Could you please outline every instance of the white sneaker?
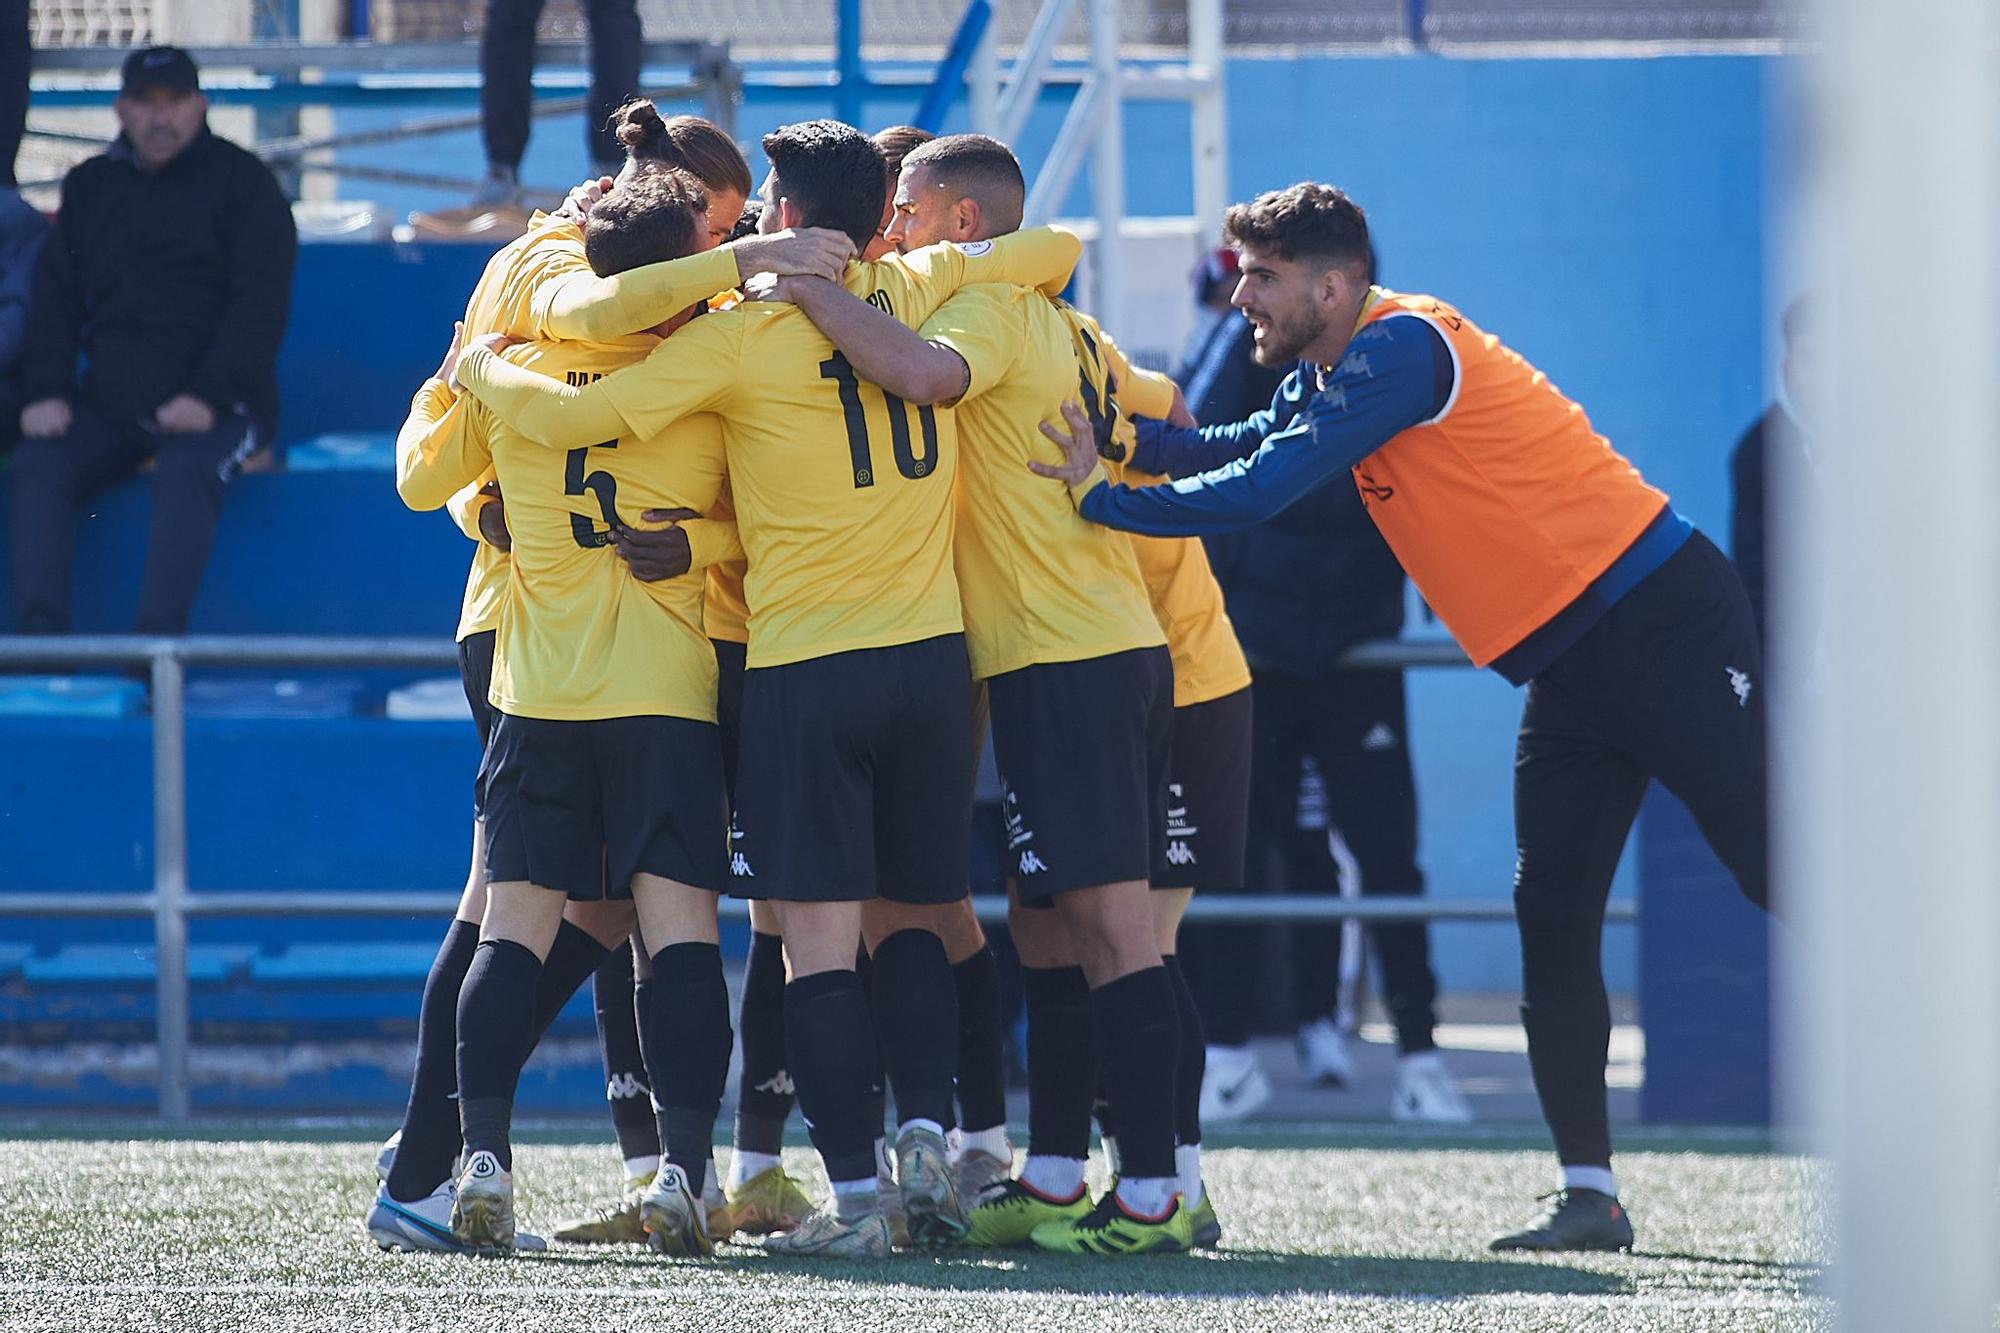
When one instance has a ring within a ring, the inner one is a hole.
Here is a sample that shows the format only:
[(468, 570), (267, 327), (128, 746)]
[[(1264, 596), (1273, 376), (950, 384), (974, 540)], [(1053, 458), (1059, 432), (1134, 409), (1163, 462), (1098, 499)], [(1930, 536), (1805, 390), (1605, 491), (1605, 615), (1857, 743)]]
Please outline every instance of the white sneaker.
[[(455, 1181), (446, 1181), (424, 1199), (406, 1203), (392, 1199), (384, 1185), (379, 1188), (363, 1224), (367, 1234), (382, 1250), (462, 1253), (469, 1249), (453, 1234), (451, 1217), (456, 1194)], [(548, 1248), (544, 1239), (531, 1233), (515, 1232), (513, 1248), (518, 1251), (542, 1251)]]
[(1469, 1106), (1456, 1088), (1449, 1072), (1435, 1051), (1426, 1051), (1399, 1057), (1395, 1087), (1391, 1104), (1391, 1118), (1396, 1121), (1453, 1124), (1469, 1123), (1473, 1119)]
[(1353, 1080), (1353, 1066), (1347, 1050), (1345, 1035), (1332, 1020), (1323, 1018), (1299, 1027), (1296, 1038), (1297, 1050), (1302, 1072), (1308, 1083), (1332, 1087), (1345, 1087)]
[(396, 1154), (400, 1144), (401, 1132), (400, 1128), (379, 1146), (375, 1159), (375, 1170), (378, 1183), (385, 1183), (392, 1170)]
[(704, 1258), (713, 1255), (713, 1243), (708, 1232), (705, 1207), (692, 1193), (684, 1170), (672, 1164), (664, 1162), (640, 1198), (640, 1214), (650, 1247), (654, 1252), (670, 1256)]
[(490, 1151), (481, 1150), (469, 1154), (457, 1182), (456, 1195), (450, 1214), (451, 1229), (455, 1237), (467, 1247), (483, 1250), (512, 1248), (514, 1240), (514, 1195), (511, 1175)]
[(1272, 1097), (1272, 1087), (1259, 1062), (1248, 1047), (1207, 1047), (1205, 1072), (1200, 1096), (1199, 1113), (1203, 1121), (1223, 1122), (1244, 1118), (1261, 1108)]

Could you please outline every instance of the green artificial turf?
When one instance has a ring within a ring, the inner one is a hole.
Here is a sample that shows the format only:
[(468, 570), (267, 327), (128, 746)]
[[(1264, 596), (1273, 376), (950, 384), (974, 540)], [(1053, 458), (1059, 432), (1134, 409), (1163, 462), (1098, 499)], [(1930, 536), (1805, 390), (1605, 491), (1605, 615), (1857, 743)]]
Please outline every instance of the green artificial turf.
[[(372, 1191), (375, 1142), (357, 1131), (229, 1128), (138, 1139), (108, 1136), (109, 1130), (42, 1125), (0, 1139), (0, 1330), (777, 1330), (778, 1333), (902, 1333), (1003, 1329), (1009, 1333), (1236, 1333), (1237, 1330), (1799, 1330), (1829, 1322), (1826, 1299), (1817, 1294), (1827, 1242), (1812, 1163), (1693, 1137), (1685, 1150), (1630, 1151), (1618, 1161), (1623, 1196), (1635, 1218), (1640, 1252), (1545, 1259), (1490, 1255), (1483, 1246), (1491, 1232), (1526, 1220), (1553, 1173), (1547, 1153), (1519, 1146), (1397, 1146), (1386, 1134), (1360, 1143), (1287, 1134), (1280, 1145), (1223, 1147), (1207, 1154), (1209, 1178), (1225, 1228), (1224, 1248), (1215, 1254), (1119, 1260), (962, 1251), (947, 1256), (898, 1256), (884, 1264), (799, 1263), (727, 1246), (714, 1262), (661, 1261), (640, 1249), (555, 1248), (550, 1254), (497, 1259), (378, 1253), (359, 1227)], [(528, 1141), (517, 1155), (521, 1225), (544, 1230), (576, 1207), (611, 1191), (617, 1162), (610, 1148), (565, 1133), (566, 1143)], [(812, 1154), (793, 1150), (792, 1165), (811, 1190), (824, 1191)], [(1672, 1149), (1673, 1137), (1651, 1134), (1648, 1149)]]

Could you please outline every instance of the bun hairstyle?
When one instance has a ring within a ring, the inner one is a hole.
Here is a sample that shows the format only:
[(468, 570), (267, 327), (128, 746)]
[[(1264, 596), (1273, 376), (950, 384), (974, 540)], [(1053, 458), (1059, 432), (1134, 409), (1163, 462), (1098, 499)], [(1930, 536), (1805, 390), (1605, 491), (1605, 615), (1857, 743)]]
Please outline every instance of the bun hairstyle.
[(690, 114), (663, 119), (651, 99), (633, 98), (612, 112), (609, 123), (613, 135), (633, 162), (653, 162), (687, 172), (712, 192), (749, 196), (753, 191), (748, 162), (729, 136), (711, 121)]

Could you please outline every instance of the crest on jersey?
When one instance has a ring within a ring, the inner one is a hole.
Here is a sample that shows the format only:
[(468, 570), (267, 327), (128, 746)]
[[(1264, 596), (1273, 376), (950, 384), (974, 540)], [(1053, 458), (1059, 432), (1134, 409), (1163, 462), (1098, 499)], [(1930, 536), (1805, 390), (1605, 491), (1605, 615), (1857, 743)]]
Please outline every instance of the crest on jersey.
[(993, 248), (991, 240), (979, 240), (968, 242), (960, 242), (954, 243), (957, 249), (967, 257), (980, 257), (990, 252)]

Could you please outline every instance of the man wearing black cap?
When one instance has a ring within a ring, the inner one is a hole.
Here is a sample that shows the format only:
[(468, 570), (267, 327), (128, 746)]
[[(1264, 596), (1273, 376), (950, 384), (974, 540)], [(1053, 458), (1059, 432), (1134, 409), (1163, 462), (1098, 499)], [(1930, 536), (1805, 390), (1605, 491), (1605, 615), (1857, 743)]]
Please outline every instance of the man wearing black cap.
[(107, 152), (81, 163), (64, 180), (57, 224), (37, 263), (22, 365), (22, 408), (12, 490), (14, 604), (21, 633), (63, 632), (69, 626), (69, 581), (78, 503), (154, 459), (153, 518), (135, 628), (142, 633), (182, 634), (200, 581), (228, 480), (274, 428), (277, 408), (275, 360), (287, 317), (296, 236), (289, 208), (269, 170), (254, 155), (209, 133), (195, 63), (179, 49), (157, 46), (128, 56), (115, 108), (122, 132)]

